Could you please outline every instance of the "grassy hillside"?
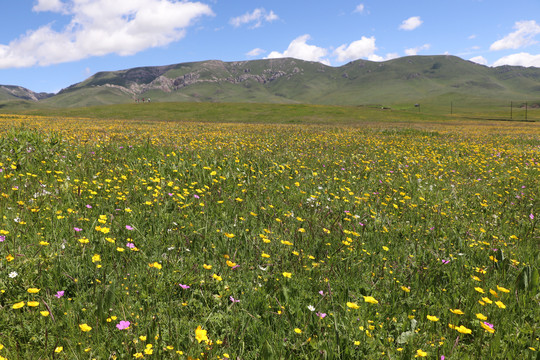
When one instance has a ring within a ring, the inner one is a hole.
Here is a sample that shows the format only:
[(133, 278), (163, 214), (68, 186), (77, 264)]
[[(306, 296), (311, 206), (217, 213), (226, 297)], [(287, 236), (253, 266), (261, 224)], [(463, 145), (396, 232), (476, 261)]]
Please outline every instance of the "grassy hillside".
[(507, 103), (511, 101), (540, 101), (540, 69), (504, 66), (496, 68), (490, 68), (452, 56), (410, 56), (383, 62), (360, 60), (338, 67), (332, 67), (317, 63), (288, 58), (237, 62), (208, 61), (187, 63), (157, 67), (144, 67), (112, 72), (101, 72), (80, 83), (67, 88), (54, 97), (43, 101), (45, 106), (74, 107), (132, 102), (136, 98), (149, 97), (158, 102), (248, 102), (348, 105), (361, 105), (378, 104), (387, 106), (425, 102), (440, 106), (449, 107), (451, 101), (475, 103), (482, 103), (487, 99), (496, 103)]

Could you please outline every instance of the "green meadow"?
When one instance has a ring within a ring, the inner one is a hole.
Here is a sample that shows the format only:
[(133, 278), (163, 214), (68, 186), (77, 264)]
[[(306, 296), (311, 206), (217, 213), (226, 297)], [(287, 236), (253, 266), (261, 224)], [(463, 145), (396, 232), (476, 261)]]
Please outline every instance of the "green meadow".
[(538, 359), (540, 355), (539, 221), (540, 215), (540, 126), (538, 122), (474, 120), (450, 114), (435, 116), (425, 109), (307, 105), (155, 103), (67, 109), (28, 110), (0, 117), (0, 359), (461, 359)]

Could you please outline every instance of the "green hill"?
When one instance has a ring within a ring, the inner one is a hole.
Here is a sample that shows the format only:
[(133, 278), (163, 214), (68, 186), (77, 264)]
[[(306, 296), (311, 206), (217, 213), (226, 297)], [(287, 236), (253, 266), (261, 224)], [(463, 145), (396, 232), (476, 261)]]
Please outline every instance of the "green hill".
[[(186, 63), (156, 67), (142, 67), (118, 71), (98, 73), (80, 83), (72, 85), (53, 96), (40, 99), (36, 107), (75, 107), (130, 103), (140, 99), (149, 99), (153, 102), (223, 102), (342, 105), (373, 105), (398, 108), (410, 108), (419, 103), (433, 107), (454, 107), (462, 109), (477, 107), (507, 107), (510, 101), (521, 102), (540, 102), (540, 69), (506, 66), (492, 68), (464, 60), (458, 57), (442, 55), (438, 56), (416, 56), (404, 57), (382, 62), (358, 60), (339, 67), (331, 67), (318, 63), (289, 58), (233, 62), (224, 62), (216, 60)], [(3, 93), (0, 86), (0, 102), (15, 99)]]

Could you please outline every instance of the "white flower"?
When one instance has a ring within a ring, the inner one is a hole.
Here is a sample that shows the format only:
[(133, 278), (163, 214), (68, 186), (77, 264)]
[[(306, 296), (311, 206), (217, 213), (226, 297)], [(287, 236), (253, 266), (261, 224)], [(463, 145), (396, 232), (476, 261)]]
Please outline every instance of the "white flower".
[(10, 275), (7, 275), (11, 278), (14, 278), (18, 276), (18, 273), (15, 271), (12, 272), (8, 274)]
[(314, 312), (312, 311), (315, 311), (315, 307), (311, 305), (308, 305), (307, 307), (310, 311)]

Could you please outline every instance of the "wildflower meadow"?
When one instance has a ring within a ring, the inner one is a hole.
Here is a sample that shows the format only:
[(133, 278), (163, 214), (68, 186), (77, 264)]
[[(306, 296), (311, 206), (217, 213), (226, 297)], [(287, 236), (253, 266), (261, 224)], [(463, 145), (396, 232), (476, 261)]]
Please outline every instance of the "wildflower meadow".
[(539, 220), (540, 214), (540, 127), (538, 123), (471, 122), (362, 126), (206, 123), (171, 121), (106, 120), (9, 115), (0, 116), (0, 359), (528, 359), (540, 358)]

